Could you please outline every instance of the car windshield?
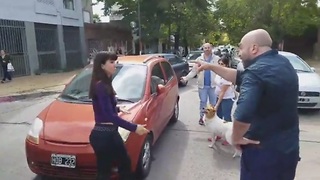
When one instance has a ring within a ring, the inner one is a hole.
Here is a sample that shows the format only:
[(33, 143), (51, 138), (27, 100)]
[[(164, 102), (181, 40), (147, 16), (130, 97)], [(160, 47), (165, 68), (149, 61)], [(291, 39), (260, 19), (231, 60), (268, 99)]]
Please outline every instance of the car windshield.
[[(141, 65), (117, 64), (116, 71), (113, 77), (113, 82), (112, 80), (113, 87), (116, 92), (117, 96), (119, 102), (123, 101), (128, 102), (136, 102), (140, 100), (143, 96), (145, 88), (147, 70), (147, 66)], [(89, 91), (91, 78), (92, 74), (92, 66), (84, 70), (73, 79), (60, 96), (60, 99), (63, 99), (64, 101), (88, 103), (91, 103), (91, 99), (89, 99), (88, 95)]]
[(194, 60), (198, 58), (201, 54), (203, 52), (191, 52), (187, 55), (186, 59), (189, 61), (190, 60)]
[(290, 56), (286, 56), (286, 57), (290, 62), (294, 68), (297, 72), (312, 72), (312, 71), (309, 65), (302, 59), (298, 56), (292, 55), (288, 55)]

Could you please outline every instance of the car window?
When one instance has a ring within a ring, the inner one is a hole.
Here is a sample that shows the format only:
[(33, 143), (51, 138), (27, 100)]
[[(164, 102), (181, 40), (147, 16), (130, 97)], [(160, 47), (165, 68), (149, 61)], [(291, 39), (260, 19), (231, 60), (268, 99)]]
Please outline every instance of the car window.
[(161, 64), (164, 69), (165, 73), (167, 77), (167, 79), (168, 81), (172, 79), (174, 75), (174, 73), (172, 69), (172, 66), (167, 62), (163, 61), (162, 63), (161, 61)]
[[(116, 92), (118, 98), (135, 102), (139, 101), (144, 95), (147, 70), (147, 66), (143, 65), (124, 65), (118, 64), (116, 67), (116, 71), (113, 77), (113, 82), (112, 80), (113, 87)], [(67, 101), (68, 100), (83, 102), (91, 102), (88, 96), (90, 85), (92, 73), (92, 68), (87, 68), (84, 70), (74, 78), (62, 93), (60, 97)]]
[(298, 56), (291, 55), (289, 56), (285, 56), (290, 62), (296, 71), (297, 69), (298, 73), (299, 71), (302, 72), (313, 72), (309, 66)]
[(191, 52), (187, 55), (186, 59), (189, 60), (195, 60), (199, 57), (201, 56), (201, 52)]
[(173, 57), (171, 58), (169, 58), (168, 62), (172, 65), (178, 64), (180, 62), (176, 59), (178, 58)]
[(158, 83), (159, 84), (161, 84), (165, 85), (165, 80), (164, 75), (161, 68), (160, 63), (158, 63), (154, 65), (151, 72), (151, 94), (155, 93), (157, 88)]

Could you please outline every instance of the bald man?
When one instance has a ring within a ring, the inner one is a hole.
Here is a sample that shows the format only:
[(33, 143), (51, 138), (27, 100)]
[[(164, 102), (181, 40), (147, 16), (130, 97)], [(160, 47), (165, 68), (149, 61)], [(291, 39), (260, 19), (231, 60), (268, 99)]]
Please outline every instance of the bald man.
[(240, 93), (236, 109), (234, 115), (233, 133), (232, 137), (234, 145), (242, 150), (241, 165), (241, 180), (294, 180), (296, 169), (299, 159), (299, 119), (297, 110), (298, 94), (298, 78), (296, 72), (288, 60), (284, 57), (278, 54), (278, 51), (271, 49), (272, 40), (268, 32), (262, 29), (258, 29), (249, 32), (242, 38), (239, 47), (239, 55), (243, 63), (244, 71), (224, 68), (220, 66), (199, 62), (199, 71), (210, 69), (225, 79), (233, 82), (240, 87)]
[[(200, 113), (199, 123), (200, 125), (204, 125), (203, 119), (204, 113), (204, 108), (206, 107), (208, 99), (209, 99), (210, 105), (215, 106), (217, 98), (216, 94), (215, 93), (215, 89), (216, 85), (214, 80), (215, 78), (215, 73), (209, 70), (205, 70), (204, 72), (199, 72), (198, 70), (198, 66), (199, 65), (195, 64), (192, 69), (187, 76), (181, 78), (181, 82), (185, 82), (194, 77), (198, 74), (197, 79), (198, 88), (198, 92), (200, 100), (200, 105), (199, 109)], [(202, 45), (203, 51), (203, 52), (200, 57), (197, 58), (196, 61), (200, 61), (205, 62), (212, 64), (217, 64), (219, 59), (219, 57), (213, 54), (212, 51), (212, 46), (210, 43), (206, 43)]]

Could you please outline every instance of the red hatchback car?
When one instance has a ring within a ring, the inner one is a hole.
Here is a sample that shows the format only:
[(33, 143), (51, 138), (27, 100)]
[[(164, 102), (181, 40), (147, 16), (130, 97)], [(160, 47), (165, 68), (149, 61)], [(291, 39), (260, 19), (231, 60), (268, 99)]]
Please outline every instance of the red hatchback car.
[[(27, 135), (25, 143), (27, 162), (31, 171), (40, 176), (81, 179), (94, 179), (96, 172), (96, 161), (94, 153), (89, 141), (89, 135), (94, 125), (94, 116), (91, 101), (88, 97), (89, 86), (92, 72), (92, 65), (88, 65), (83, 71), (73, 78), (60, 95), (60, 96), (41, 112), (35, 120), (30, 130)], [(118, 58), (117, 70), (114, 76), (113, 82), (113, 86), (117, 94), (118, 106), (122, 106), (128, 110), (130, 114), (118, 113), (124, 119), (139, 124), (146, 124), (151, 133), (143, 137), (131, 132), (119, 127), (119, 132), (125, 144), (132, 161), (132, 170), (143, 179), (149, 174), (151, 163), (151, 158), (152, 146), (156, 141), (168, 123), (177, 121), (179, 114), (179, 100), (178, 81), (174, 72), (171, 66), (164, 58), (154, 56), (141, 55), (143, 56), (123, 56)], [(117, 177), (117, 167), (115, 161), (114, 173), (114, 177)]]

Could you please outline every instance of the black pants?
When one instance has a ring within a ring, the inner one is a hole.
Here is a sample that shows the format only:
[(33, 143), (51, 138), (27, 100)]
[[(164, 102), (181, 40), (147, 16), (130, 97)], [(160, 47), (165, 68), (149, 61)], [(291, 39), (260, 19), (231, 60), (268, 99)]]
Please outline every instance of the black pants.
[(131, 172), (131, 161), (124, 144), (122, 138), (118, 132), (116, 127), (108, 125), (100, 125), (95, 126), (90, 135), (90, 143), (95, 153), (97, 161), (97, 180), (110, 180), (112, 172), (111, 171), (114, 162), (120, 163), (119, 164), (118, 172), (121, 180), (133, 180), (134, 178)]
[(11, 80), (12, 79), (10, 73), (9, 74), (7, 66), (3, 66), (2, 68), (3, 72), (3, 77), (2, 81), (5, 81), (6, 79)]

